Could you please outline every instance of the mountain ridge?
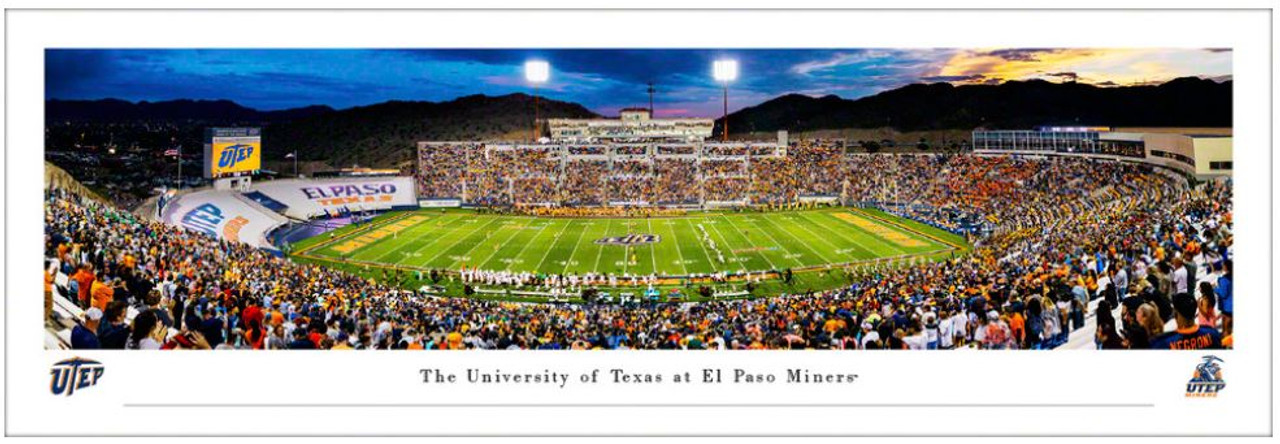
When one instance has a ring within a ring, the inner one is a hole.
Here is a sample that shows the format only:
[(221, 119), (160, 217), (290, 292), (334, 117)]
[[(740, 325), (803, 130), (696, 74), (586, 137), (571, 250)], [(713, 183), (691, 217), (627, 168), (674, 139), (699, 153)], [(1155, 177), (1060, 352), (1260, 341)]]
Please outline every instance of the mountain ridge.
[[(1231, 126), (1232, 82), (1183, 76), (1157, 85), (1102, 87), (1076, 82), (1055, 83), (1042, 80), (1009, 81), (996, 85), (954, 85), (945, 82), (912, 84), (857, 99), (846, 99), (831, 95), (814, 97), (798, 94), (787, 94), (735, 112), (728, 116), (731, 133), (889, 127), (901, 131), (989, 128), (1029, 128), (1040, 125), (1071, 125), (1201, 127)], [(724, 121), (716, 118), (716, 132), (720, 131)]]

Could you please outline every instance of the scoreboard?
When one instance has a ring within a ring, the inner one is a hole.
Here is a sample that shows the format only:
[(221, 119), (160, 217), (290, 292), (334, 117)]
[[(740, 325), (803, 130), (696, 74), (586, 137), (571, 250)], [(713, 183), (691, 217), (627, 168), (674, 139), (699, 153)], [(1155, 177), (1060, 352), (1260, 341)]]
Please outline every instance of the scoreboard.
[(208, 128), (205, 133), (204, 156), (204, 165), (203, 172), (205, 178), (218, 178), (251, 175), (260, 170), (262, 161), (260, 128)]

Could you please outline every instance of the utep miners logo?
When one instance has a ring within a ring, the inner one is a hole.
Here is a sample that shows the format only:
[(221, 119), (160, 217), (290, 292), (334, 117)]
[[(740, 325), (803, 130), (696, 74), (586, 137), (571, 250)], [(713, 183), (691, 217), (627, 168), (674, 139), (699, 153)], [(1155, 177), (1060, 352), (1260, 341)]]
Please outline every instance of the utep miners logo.
[(224, 148), (221, 153), (218, 164), (219, 167), (224, 169), (233, 167), (235, 164), (248, 159), (252, 154), (255, 148), (251, 145), (245, 144), (236, 144)]
[(55, 395), (63, 395), (70, 396), (79, 390), (96, 385), (104, 373), (104, 366), (97, 361), (76, 357), (55, 363), (51, 371), (51, 392)]
[(1187, 385), (1186, 397), (1215, 397), (1226, 385), (1222, 375), (1222, 370), (1219, 363), (1224, 361), (1216, 356), (1209, 355), (1202, 357), (1203, 361), (1196, 366), (1193, 376)]
[(631, 235), (616, 237), (609, 237), (596, 240), (595, 243), (601, 245), (610, 245), (631, 246), (655, 243), (660, 242), (660, 237), (656, 235), (646, 234), (633, 234)]

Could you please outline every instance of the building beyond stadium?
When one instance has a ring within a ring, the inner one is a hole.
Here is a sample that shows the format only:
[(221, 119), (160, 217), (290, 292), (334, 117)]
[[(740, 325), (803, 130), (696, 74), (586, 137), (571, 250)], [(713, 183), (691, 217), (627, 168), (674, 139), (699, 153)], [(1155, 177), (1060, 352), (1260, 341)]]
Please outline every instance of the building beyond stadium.
[(552, 119), (548, 120), (552, 140), (568, 142), (614, 142), (667, 140), (692, 142), (704, 140), (712, 134), (714, 124), (711, 119), (699, 118), (681, 118), (661, 119), (653, 118), (649, 109), (643, 108), (628, 108), (620, 111), (620, 119)]
[(1174, 169), (1201, 179), (1232, 175), (1233, 138), (1231, 128), (1122, 128), (1100, 127), (1046, 127), (1029, 130), (980, 130), (972, 132), (974, 153), (1006, 154), (1063, 155), (1109, 158), (1115, 160), (1137, 160)]

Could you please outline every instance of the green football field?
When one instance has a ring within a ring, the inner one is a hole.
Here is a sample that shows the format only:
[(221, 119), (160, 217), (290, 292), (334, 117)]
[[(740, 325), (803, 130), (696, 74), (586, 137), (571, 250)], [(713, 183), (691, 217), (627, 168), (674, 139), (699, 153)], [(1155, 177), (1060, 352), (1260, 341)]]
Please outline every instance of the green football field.
[(421, 270), (473, 268), (559, 274), (588, 272), (641, 275), (680, 276), (728, 271), (800, 270), (889, 259), (901, 262), (944, 256), (966, 247), (962, 238), (935, 228), (873, 210), (842, 208), (760, 213), (711, 212), (672, 217), (634, 218), (557, 218), (480, 214), (471, 211), (430, 209), (385, 214), (365, 225), (344, 227), (332, 233), (305, 240), (293, 246), (294, 256), (322, 261)]

